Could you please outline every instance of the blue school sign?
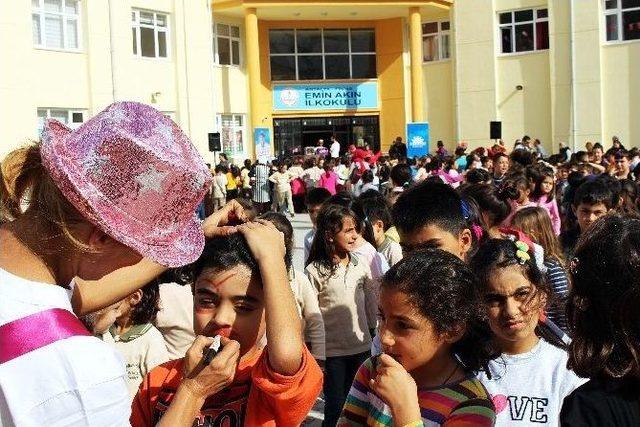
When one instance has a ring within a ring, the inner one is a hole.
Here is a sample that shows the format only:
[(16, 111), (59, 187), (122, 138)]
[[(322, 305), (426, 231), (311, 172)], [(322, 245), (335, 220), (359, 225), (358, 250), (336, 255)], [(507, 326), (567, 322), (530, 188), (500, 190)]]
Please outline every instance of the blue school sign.
[(419, 157), (427, 155), (429, 152), (429, 123), (407, 123), (407, 155), (409, 158), (414, 157)]
[(361, 82), (363, 83), (309, 84), (277, 84), (273, 86), (273, 111), (347, 110), (354, 111), (362, 109), (378, 109), (378, 90), (376, 82)]

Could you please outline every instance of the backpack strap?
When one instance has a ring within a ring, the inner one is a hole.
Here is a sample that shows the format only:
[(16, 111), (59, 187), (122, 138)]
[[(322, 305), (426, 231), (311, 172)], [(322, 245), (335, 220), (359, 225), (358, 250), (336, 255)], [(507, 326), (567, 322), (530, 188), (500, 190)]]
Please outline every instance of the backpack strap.
[(32, 314), (28, 316), (14, 320), (0, 326), (0, 365), (37, 349), (44, 347), (57, 341), (75, 336), (92, 336), (74, 314), (67, 310), (59, 308), (54, 308)]

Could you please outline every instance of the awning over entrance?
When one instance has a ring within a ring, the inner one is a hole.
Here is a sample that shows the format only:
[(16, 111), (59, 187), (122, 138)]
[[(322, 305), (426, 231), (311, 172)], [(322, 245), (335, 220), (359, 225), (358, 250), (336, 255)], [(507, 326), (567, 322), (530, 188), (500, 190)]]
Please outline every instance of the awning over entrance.
[(311, 20), (321, 20), (325, 19), (340, 20), (372, 20), (396, 17), (406, 17), (410, 8), (420, 7), (422, 13), (430, 13), (434, 8), (441, 9), (447, 9), (452, 6), (453, 0), (396, 1), (390, 0), (353, 0), (349, 1), (339, 0), (324, 0), (320, 1), (298, 0), (283, 1), (273, 0), (212, 0), (213, 9), (215, 13), (224, 13), (232, 16), (243, 17), (245, 8), (255, 8), (259, 19), (276, 20), (298, 19)]

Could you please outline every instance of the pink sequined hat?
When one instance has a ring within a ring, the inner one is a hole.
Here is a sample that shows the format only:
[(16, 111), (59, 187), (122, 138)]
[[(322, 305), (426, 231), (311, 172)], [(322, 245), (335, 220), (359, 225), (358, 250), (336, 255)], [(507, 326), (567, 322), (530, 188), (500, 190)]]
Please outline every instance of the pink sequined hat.
[(171, 119), (148, 105), (134, 102), (118, 102), (111, 105), (74, 131), (55, 120), (48, 120), (45, 124), (42, 136), (41, 152), (44, 165), (64, 195), (82, 215), (112, 237), (143, 255), (165, 266), (174, 267), (185, 265), (197, 259), (204, 248), (204, 235), (195, 213), (197, 206), (203, 198), (211, 181), (211, 175), (203, 160), (189, 139)]

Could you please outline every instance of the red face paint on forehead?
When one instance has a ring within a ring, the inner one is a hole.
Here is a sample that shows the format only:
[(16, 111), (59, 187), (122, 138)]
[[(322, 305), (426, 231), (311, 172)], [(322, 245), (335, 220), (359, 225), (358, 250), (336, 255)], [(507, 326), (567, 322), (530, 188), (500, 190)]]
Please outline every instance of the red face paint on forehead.
[[(227, 271), (217, 276), (215, 281), (204, 278), (197, 282), (217, 289), (225, 283), (237, 275), (238, 275), (238, 271)], [(201, 285), (196, 287), (202, 287)]]

